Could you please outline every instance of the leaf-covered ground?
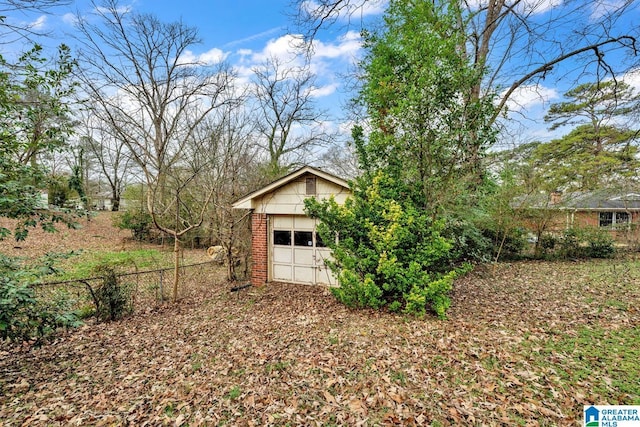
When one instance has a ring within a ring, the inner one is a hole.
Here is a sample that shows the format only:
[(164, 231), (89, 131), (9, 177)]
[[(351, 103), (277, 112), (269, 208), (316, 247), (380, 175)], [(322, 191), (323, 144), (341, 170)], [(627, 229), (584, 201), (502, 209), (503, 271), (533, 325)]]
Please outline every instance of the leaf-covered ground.
[(583, 404), (640, 404), (640, 269), (635, 260), (572, 263), (506, 263), (477, 270), (457, 283), (448, 320), (416, 319), (381, 312), (350, 310), (337, 303), (325, 288), (279, 284), (232, 293), (218, 270), (180, 303), (111, 324), (89, 324), (38, 349), (1, 349), (0, 357), (0, 425), (498, 425), (575, 425), (582, 416)]
[[(8, 256), (17, 257), (27, 257), (32, 258), (44, 255), (49, 252), (63, 252), (80, 249), (87, 250), (121, 250), (139, 248), (140, 244), (133, 242), (130, 238), (132, 233), (128, 230), (121, 230), (112, 226), (113, 219), (117, 213), (107, 212), (101, 212), (89, 218), (81, 218), (77, 220), (80, 229), (71, 229), (62, 224), (56, 224), (56, 232), (52, 233), (46, 232), (37, 227), (30, 230), (26, 240), (17, 242), (11, 237), (0, 241), (0, 252)], [(0, 217), (0, 225), (13, 231), (16, 221)]]

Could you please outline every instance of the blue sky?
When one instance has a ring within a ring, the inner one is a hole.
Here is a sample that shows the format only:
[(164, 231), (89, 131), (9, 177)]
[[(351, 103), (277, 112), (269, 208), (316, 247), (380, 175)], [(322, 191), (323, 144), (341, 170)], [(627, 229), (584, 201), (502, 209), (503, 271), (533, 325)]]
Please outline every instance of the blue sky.
[[(270, 56), (291, 59), (295, 56), (291, 48), (292, 36), (297, 30), (291, 16), (294, 12), (291, 7), (291, 0), (180, 0), (176, 1), (156, 0), (121, 0), (121, 5), (128, 5), (136, 11), (155, 14), (163, 21), (169, 22), (181, 19), (184, 23), (197, 28), (204, 43), (194, 46), (189, 55), (204, 61), (222, 58), (237, 68), (241, 76), (248, 76), (252, 68)], [(320, 105), (332, 109), (336, 118), (342, 114), (341, 106), (348, 98), (344, 75), (354, 63), (361, 51), (358, 33), (360, 21), (349, 26), (342, 22), (319, 34), (311, 69), (317, 76), (316, 96)], [(567, 80), (550, 79), (533, 86), (526, 86), (515, 94), (510, 105), (511, 117), (518, 120), (512, 123), (513, 135), (517, 135), (516, 143), (535, 139), (545, 140), (569, 131), (564, 129), (552, 134), (542, 119), (550, 103), (562, 101), (562, 95), (576, 80), (572, 77)], [(91, 11), (90, 1), (78, 0), (70, 5), (57, 8), (50, 14), (11, 14), (8, 18), (21, 22), (34, 24), (37, 30), (50, 32), (53, 37), (46, 42), (51, 48), (63, 41), (73, 46), (73, 41), (68, 35), (73, 29), (73, 13), (86, 14)], [(536, 4), (538, 8), (534, 14), (534, 19), (544, 20), (547, 15), (556, 13), (563, 0), (525, 0), (524, 4)], [(385, 1), (376, 2), (369, 0), (367, 9), (356, 16), (364, 21), (380, 16)], [(595, 7), (593, 2), (584, 1), (584, 24), (588, 25), (602, 10)], [(618, 24), (623, 27), (640, 25), (638, 4), (629, 18)], [(554, 36), (559, 39), (567, 36), (566, 29), (560, 28)], [(640, 75), (636, 74), (629, 79), (635, 86), (640, 86)], [(600, 4), (614, 6), (622, 0), (607, 0)], [(570, 70), (571, 64), (553, 70), (561, 75), (564, 70)], [(470, 0), (477, 3), (485, 0)]]
[[(121, 5), (128, 6), (136, 12), (151, 13), (164, 22), (174, 22), (180, 19), (187, 25), (197, 28), (203, 43), (193, 46), (188, 53), (192, 58), (211, 63), (222, 58), (237, 69), (241, 78), (249, 78), (252, 69), (270, 57), (276, 57), (293, 64), (302, 62), (293, 48), (294, 34), (298, 31), (292, 18), (291, 0), (213, 0), (209, 1), (187, 0), (172, 1), (160, 0), (120, 0)], [(332, 111), (333, 126), (342, 128), (346, 134), (350, 133), (346, 126), (338, 124), (342, 111), (341, 107), (350, 97), (347, 93), (343, 74), (356, 62), (360, 52), (359, 27), (339, 24), (321, 33), (316, 41), (311, 69), (317, 75), (315, 95), (319, 107)], [(89, 1), (79, 0), (69, 5), (55, 8), (51, 14), (34, 13), (10, 15), (15, 23), (31, 23), (36, 31), (49, 33), (49, 37), (39, 41), (52, 49), (63, 41), (73, 48), (75, 43), (72, 37), (74, 19), (77, 13), (84, 15), (90, 14), (93, 8)], [(382, 8), (372, 3), (372, 8), (362, 11), (362, 17), (379, 16)]]

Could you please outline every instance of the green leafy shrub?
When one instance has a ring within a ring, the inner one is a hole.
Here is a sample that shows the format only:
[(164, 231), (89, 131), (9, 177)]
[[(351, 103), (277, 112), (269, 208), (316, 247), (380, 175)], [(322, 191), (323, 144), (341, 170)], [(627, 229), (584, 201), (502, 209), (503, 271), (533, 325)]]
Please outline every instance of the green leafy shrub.
[(503, 231), (487, 228), (482, 231), (486, 238), (491, 242), (493, 254), (500, 252), (500, 259), (517, 259), (521, 257), (527, 243), (527, 234), (525, 229), (521, 227), (515, 227), (505, 231)]
[(538, 244), (543, 253), (547, 253), (554, 250), (558, 244), (558, 238), (552, 234), (546, 233), (541, 235), (540, 240)]
[(453, 243), (449, 256), (450, 263), (453, 265), (458, 265), (463, 262), (486, 262), (491, 260), (491, 255), (493, 246), (491, 238), (477, 226), (472, 222), (463, 218), (448, 218), (442, 235)]
[(565, 230), (560, 241), (560, 247), (558, 255), (564, 258), (609, 258), (615, 256), (615, 250), (613, 238), (607, 231), (589, 227), (581, 228), (576, 227)]
[(49, 183), (48, 190), (48, 203), (51, 205), (61, 207), (65, 207), (70, 199), (74, 197), (73, 191), (69, 189), (68, 178), (65, 176), (56, 176), (58, 177), (51, 178)]
[(449, 254), (453, 244), (441, 234), (444, 228), (444, 220), (434, 220), (427, 210), (417, 208), (410, 198), (395, 197), (393, 193), (404, 189), (389, 176), (379, 171), (370, 181), (365, 180), (353, 190), (357, 197), (348, 199), (342, 207), (332, 199), (320, 202), (314, 199), (305, 200), (307, 211), (310, 215), (322, 219), (317, 231), (332, 250), (333, 260), (326, 263), (340, 280), (340, 286), (331, 289), (337, 299), (348, 306), (380, 308), (385, 306), (392, 310), (422, 316), (429, 309), (442, 318), (450, 304), (449, 293), (456, 274), (449, 264)]
[(96, 314), (99, 320), (104, 321), (112, 321), (120, 319), (130, 314), (133, 310), (132, 289), (131, 285), (121, 283), (116, 273), (114, 266), (105, 264), (98, 267), (94, 270), (94, 274), (102, 278), (102, 282), (98, 288), (94, 291), (96, 302)]
[(593, 258), (612, 258), (615, 254), (615, 249), (613, 237), (605, 230), (601, 230), (593, 228), (587, 230), (586, 237), (587, 245), (587, 256)]
[(18, 341), (35, 339), (40, 340), (60, 328), (77, 327), (80, 323), (73, 310), (76, 301), (64, 290), (58, 290), (47, 295), (37, 296), (32, 283), (53, 272), (52, 262), (54, 257), (48, 256), (34, 264), (26, 264), (22, 261), (4, 256), (0, 254), (0, 339), (5, 340)]
[(149, 213), (142, 211), (126, 211), (114, 218), (114, 225), (121, 229), (127, 229), (131, 230), (133, 238), (139, 241), (143, 241), (149, 238), (150, 231), (152, 227), (152, 219)]

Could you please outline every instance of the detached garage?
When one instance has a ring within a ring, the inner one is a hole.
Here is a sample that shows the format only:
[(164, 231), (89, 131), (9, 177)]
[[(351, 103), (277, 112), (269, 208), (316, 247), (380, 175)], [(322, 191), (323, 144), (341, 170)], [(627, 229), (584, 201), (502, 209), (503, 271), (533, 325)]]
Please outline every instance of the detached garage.
[(304, 208), (304, 199), (311, 197), (326, 199), (333, 195), (337, 203), (343, 203), (350, 193), (347, 181), (310, 166), (306, 166), (244, 197), (233, 204), (235, 209), (250, 209), (252, 213), (252, 285), (259, 286), (271, 281), (276, 281), (306, 284), (316, 284), (333, 285), (337, 282), (323, 261), (331, 255), (329, 250), (316, 232), (317, 221), (305, 215)]

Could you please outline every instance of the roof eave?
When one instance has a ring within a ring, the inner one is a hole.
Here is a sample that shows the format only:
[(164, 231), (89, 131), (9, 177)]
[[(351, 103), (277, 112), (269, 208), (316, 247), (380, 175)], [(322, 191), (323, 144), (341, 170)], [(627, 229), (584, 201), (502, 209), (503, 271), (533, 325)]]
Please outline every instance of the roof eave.
[(232, 204), (232, 209), (253, 209), (254, 207), (253, 200), (266, 194), (267, 194), (307, 173), (310, 173), (331, 182), (348, 189), (349, 185), (347, 181), (343, 179), (318, 169), (309, 166), (305, 166), (265, 186), (246, 195)]

